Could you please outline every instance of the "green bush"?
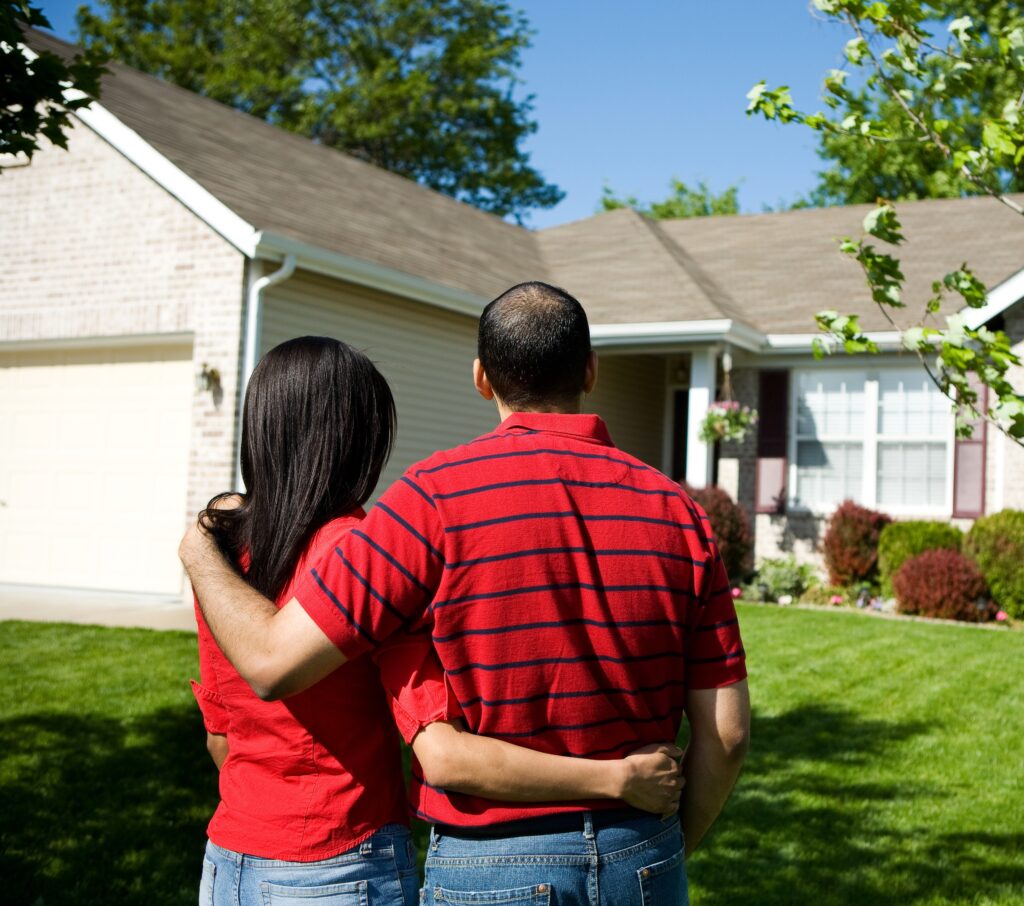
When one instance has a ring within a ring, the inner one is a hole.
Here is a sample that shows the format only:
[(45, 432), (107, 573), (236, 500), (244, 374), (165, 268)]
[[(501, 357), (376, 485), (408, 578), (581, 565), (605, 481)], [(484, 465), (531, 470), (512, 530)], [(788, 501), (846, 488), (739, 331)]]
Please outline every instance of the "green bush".
[(795, 601), (816, 582), (814, 567), (808, 564), (798, 564), (793, 556), (785, 559), (770, 559), (762, 561), (758, 568), (756, 576), (748, 587), (751, 596), (756, 600), (776, 602), (781, 596), (788, 595)]
[(893, 577), (903, 564), (912, 557), (930, 550), (949, 550), (959, 552), (962, 546), (963, 534), (960, 529), (946, 522), (934, 521), (908, 521), (890, 523), (883, 528), (879, 537), (878, 560), (882, 594), (888, 597), (894, 596)]
[(996, 603), (1013, 618), (1024, 619), (1024, 511), (1004, 510), (998, 513), (977, 519), (964, 540), (964, 553), (976, 562)]

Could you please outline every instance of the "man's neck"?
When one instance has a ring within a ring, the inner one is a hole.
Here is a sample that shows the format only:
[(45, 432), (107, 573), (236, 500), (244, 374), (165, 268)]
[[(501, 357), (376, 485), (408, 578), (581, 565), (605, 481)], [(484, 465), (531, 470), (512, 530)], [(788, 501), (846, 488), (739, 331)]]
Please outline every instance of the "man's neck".
[(574, 405), (559, 405), (509, 408), (495, 397), (495, 401), (499, 416), (499, 422), (503, 422), (513, 415), (520, 413), (555, 414), (576, 415), (581, 413), (582, 407), (582, 399)]

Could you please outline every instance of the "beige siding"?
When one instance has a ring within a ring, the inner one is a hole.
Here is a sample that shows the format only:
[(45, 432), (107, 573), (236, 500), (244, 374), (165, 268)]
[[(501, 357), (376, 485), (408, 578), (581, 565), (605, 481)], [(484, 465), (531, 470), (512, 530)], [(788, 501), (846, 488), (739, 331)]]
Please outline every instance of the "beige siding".
[(665, 396), (665, 361), (663, 356), (625, 355), (607, 354), (599, 358), (599, 377), (595, 392), (586, 400), (585, 410), (599, 414), (603, 417), (617, 446), (657, 468), (661, 468)]
[(381, 490), (398, 477), (406, 467), (438, 450), (465, 442), (493, 428), (497, 422), (496, 409), (477, 395), (472, 385), (471, 368), (476, 346), (476, 320), (340, 282), (303, 273), (267, 291), (264, 302), (261, 354), (288, 338), (309, 334), (333, 336), (365, 351), (388, 379), (395, 397), (398, 416), (398, 438), (392, 457), (381, 481)]

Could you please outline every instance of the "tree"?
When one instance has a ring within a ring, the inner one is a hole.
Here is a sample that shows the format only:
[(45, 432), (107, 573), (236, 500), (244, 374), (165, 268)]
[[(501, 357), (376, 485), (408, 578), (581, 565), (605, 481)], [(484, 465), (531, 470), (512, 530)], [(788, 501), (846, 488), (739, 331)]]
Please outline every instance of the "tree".
[[(831, 71), (824, 80), (824, 101), (830, 111), (809, 114), (794, 108), (788, 87), (769, 89), (763, 80), (748, 93), (748, 114), (809, 127), (828, 140), (849, 142), (848, 148), (860, 147), (864, 155), (883, 154), (919, 161), (919, 176), (928, 165), (935, 169), (920, 191), (944, 185), (951, 194), (984, 194), (1024, 216), (1024, 209), (1006, 193), (1019, 184), (1024, 147), (1024, 19), (1014, 4), (974, 4), (1000, 13), (979, 29), (971, 16), (959, 15), (945, 23), (932, 18), (950, 12), (952, 4), (904, 0), (813, 0), (815, 8), (846, 27), (851, 35), (844, 52), (849, 68)], [(937, 319), (945, 297), (952, 295), (962, 305), (976, 309), (985, 306), (988, 291), (966, 264), (936, 279), (915, 320), (902, 323), (904, 277), (894, 251), (905, 241), (895, 206), (883, 197), (864, 221), (862, 237), (843, 239), (839, 247), (862, 267), (873, 299), (909, 350), (914, 351), (938, 388), (958, 407), (958, 433), (970, 435), (970, 420), (982, 416), (1024, 447), (1024, 399), (1007, 380), (1010, 366), (1020, 364), (1005, 333), (982, 326), (971, 330), (960, 315), (947, 316), (944, 327)], [(857, 316), (824, 310), (815, 316), (826, 337), (814, 344), (817, 356), (841, 347), (849, 353), (878, 353), (878, 346), (861, 331)], [(863, 80), (860, 89), (847, 87), (851, 69)], [(977, 384), (989, 387), (988, 405), (981, 405)], [(870, 240), (885, 242), (891, 250), (880, 251)], [(945, 39), (934, 36), (940, 28), (947, 32)]]
[[(859, 136), (824, 131), (819, 137), (819, 156), (828, 163), (808, 200), (816, 205), (872, 203), (880, 197), (892, 201), (927, 198), (953, 198), (982, 192), (965, 174), (944, 166), (943, 152), (933, 144), (917, 141), (894, 143), (867, 143)], [(933, 95), (930, 99), (934, 118), (956, 124), (961, 133), (961, 142), (979, 145), (985, 122), (1002, 114), (1001, 104), (1014, 93), (1021, 71), (1004, 66), (993, 38), (1019, 24), (1020, 8), (1019, 0), (940, 0), (931, 4), (930, 16), (941, 22), (969, 16), (978, 43), (977, 51), (970, 63), (973, 69), (971, 81), (959, 80), (960, 92)], [(856, 112), (868, 120), (883, 123), (894, 132), (906, 114), (900, 103), (883, 90), (864, 85), (851, 92), (852, 101), (844, 109), (844, 115)], [(959, 81), (958, 59), (944, 53), (933, 53), (920, 59), (925, 81), (932, 85)], [(1024, 165), (1014, 164), (1001, 175), (1002, 191), (1013, 192), (1024, 190)], [(905, 90), (912, 75), (901, 69), (893, 73), (893, 85)]]
[[(50, 24), (40, 9), (20, 0), (3, 0), (0, 4), (0, 96), (3, 100), (0, 109), (0, 155), (23, 155), (30, 160), (39, 147), (41, 137), (62, 148), (67, 148), (66, 132), (70, 127), (69, 113), (86, 106), (99, 96), (99, 80), (103, 70), (101, 58), (95, 52), (79, 54), (68, 64), (51, 52), (27, 53), (23, 46), (23, 29), (33, 27), (48, 28)], [(64, 93), (69, 89), (78, 91), (76, 96), (69, 98)]]
[(640, 203), (636, 197), (619, 198), (610, 187), (605, 185), (600, 203), (602, 211), (606, 211), (629, 207), (652, 219), (681, 219), (693, 217), (737, 214), (739, 210), (738, 203), (738, 186), (731, 186), (718, 195), (714, 194), (705, 181), (701, 181), (692, 189), (676, 177), (670, 182), (671, 192), (662, 202)]
[(532, 168), (520, 144), (534, 130), (531, 95), (519, 100), (514, 95), (520, 52), (530, 44), (527, 20), (501, 0), (104, 0), (102, 16), (82, 6), (78, 14), (79, 34), (88, 47), (100, 47), (127, 64), (388, 169), (492, 213), (521, 220), (527, 210), (555, 205), (564, 194)]

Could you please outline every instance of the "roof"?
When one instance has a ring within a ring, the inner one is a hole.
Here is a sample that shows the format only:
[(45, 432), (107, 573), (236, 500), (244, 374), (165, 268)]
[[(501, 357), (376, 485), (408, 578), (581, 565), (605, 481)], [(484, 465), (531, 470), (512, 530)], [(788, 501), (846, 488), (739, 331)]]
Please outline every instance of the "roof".
[[(101, 105), (253, 227), (436, 282), (490, 299), (515, 282), (534, 278), (543, 271), (533, 233), (397, 175), (121, 64), (111, 63), (102, 83)], [(74, 47), (38, 31), (29, 36), (30, 46), (68, 56)]]
[[(814, 313), (825, 308), (860, 313), (866, 330), (887, 330), (889, 324), (871, 301), (859, 266), (837, 250), (837, 238), (858, 235), (869, 205), (654, 222), (627, 208), (599, 214), (578, 222), (534, 232), (514, 225), (377, 167), (120, 64), (112, 63), (103, 83), (101, 106), (252, 228), (486, 301), (516, 282), (537, 278), (561, 285), (582, 300), (595, 326), (703, 321), (734, 322), (765, 334), (814, 333)], [(966, 261), (991, 288), (1024, 269), (1024, 219), (989, 198), (900, 202), (897, 207), (909, 241), (898, 251), (907, 277), (906, 298), (913, 307), (929, 298), (931, 282)], [(29, 45), (68, 56), (74, 47), (36, 30), (28, 35)]]

